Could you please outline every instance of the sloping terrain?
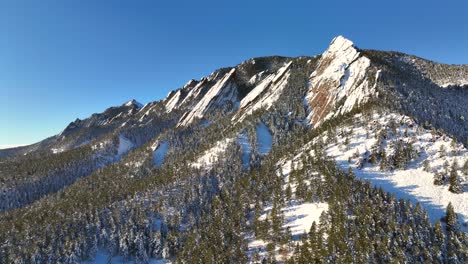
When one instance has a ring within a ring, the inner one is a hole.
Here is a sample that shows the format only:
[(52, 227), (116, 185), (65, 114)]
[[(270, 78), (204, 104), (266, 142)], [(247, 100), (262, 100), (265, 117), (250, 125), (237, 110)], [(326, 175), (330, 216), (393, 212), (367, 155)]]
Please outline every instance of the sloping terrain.
[(72, 122), (60, 134), (33, 145), (0, 152), (0, 263), (73, 263), (114, 260), (140, 263), (173, 261), (183, 263), (259, 263), (263, 262), (304, 263), (321, 262), (344, 263), (386, 263), (395, 260), (411, 263), (423, 262), (460, 263), (468, 261), (468, 209), (466, 205), (468, 186), (468, 139), (466, 71), (468, 66), (439, 64), (401, 53), (358, 49), (351, 41), (339, 36), (332, 41), (328, 49), (320, 56), (291, 58), (275, 56), (250, 59), (234, 67), (222, 68), (199, 80), (191, 80), (162, 100), (142, 105), (133, 100), (85, 119)]

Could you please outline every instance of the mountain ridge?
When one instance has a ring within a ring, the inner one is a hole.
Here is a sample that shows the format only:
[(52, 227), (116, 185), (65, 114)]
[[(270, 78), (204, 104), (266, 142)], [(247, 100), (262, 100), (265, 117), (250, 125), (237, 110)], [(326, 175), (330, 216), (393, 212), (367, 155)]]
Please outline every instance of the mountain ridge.
[[(199, 80), (191, 80), (162, 99), (143, 105), (134, 100), (71, 123), (59, 134), (31, 146), (0, 152), (0, 181), (0, 240), (9, 241), (0, 247), (0, 259), (44, 260), (71, 263), (87, 260), (96, 255), (120, 256), (124, 259), (145, 262), (150, 258), (187, 261), (208, 256), (220, 262), (255, 262), (258, 257), (281, 262), (280, 255), (293, 260), (309, 252), (289, 246), (307, 247), (307, 239), (322, 239), (331, 249), (323, 249), (323, 258), (345, 263), (348, 256), (370, 262), (391, 257), (416, 262), (420, 260), (468, 260), (463, 252), (467, 245), (468, 210), (464, 202), (468, 193), (468, 125), (465, 121), (468, 90), (464, 86), (466, 66), (438, 65), (400, 53), (359, 49), (352, 41), (338, 35), (322, 55), (291, 58), (278, 56), (249, 59), (233, 67), (222, 68)], [(57, 248), (48, 241), (61, 241), (67, 248)], [(25, 237), (32, 237), (40, 246), (31, 245)], [(60, 253), (43, 253), (44, 246)], [(388, 236), (389, 245), (377, 238)], [(390, 253), (379, 252), (381, 248), (392, 248)], [(74, 230), (80, 235), (68, 234), (66, 230)], [(440, 235), (441, 221), (446, 233)], [(30, 229), (33, 224), (41, 228)], [(221, 237), (231, 237), (227, 242)]]

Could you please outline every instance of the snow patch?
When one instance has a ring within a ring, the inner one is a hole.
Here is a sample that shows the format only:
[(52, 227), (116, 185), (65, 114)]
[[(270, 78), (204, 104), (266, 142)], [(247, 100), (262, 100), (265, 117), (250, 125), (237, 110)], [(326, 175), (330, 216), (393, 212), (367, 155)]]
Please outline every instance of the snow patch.
[(59, 148), (51, 148), (52, 153), (55, 154), (60, 153), (65, 151), (65, 148), (63, 147)]
[(117, 154), (119, 157), (126, 153), (135, 146), (134, 145), (129, 139), (128, 139), (122, 135), (119, 135), (119, 141), (118, 152)]
[(174, 108), (177, 108), (177, 105), (180, 100), (181, 95), (181, 91), (179, 90), (167, 101), (166, 106), (166, 111), (167, 113), (171, 112)]
[(143, 106), (144, 105), (140, 103), (134, 99), (133, 99), (129, 101), (124, 104), (126, 106), (130, 106), (134, 105), (138, 108), (142, 108)]
[[(328, 210), (328, 204), (323, 202), (312, 203), (308, 202), (303, 202), (293, 199), (279, 210), (284, 218), (282, 229), (290, 231), (293, 242), (301, 244), (301, 239), (303, 235), (309, 232), (313, 222), (319, 224), (322, 213)], [(302, 165), (298, 163), (297, 159), (301, 155), (297, 155), (292, 160), (282, 161), (278, 163), (279, 168), (277, 172), (278, 177), (283, 177), (284, 179), (283, 189), (286, 189), (288, 184), (289, 184), (294, 194), (297, 186), (289, 182), (289, 175), (293, 169), (301, 168)], [(268, 256), (266, 251), (267, 241), (255, 238), (254, 235), (247, 236), (248, 246), (248, 254), (252, 260), (253, 253), (257, 252), (261, 258)], [(264, 208), (259, 220), (265, 220), (272, 209), (273, 206), (269, 205)], [(278, 245), (275, 249), (276, 253), (276, 260), (280, 262), (282, 261)], [(287, 255), (289, 256), (293, 253), (288, 251)]]
[[(370, 120), (366, 121), (362, 115), (355, 115), (353, 125), (341, 127), (337, 137), (337, 143), (329, 143), (326, 149), (327, 155), (333, 157), (339, 166), (346, 170), (351, 167), (357, 177), (370, 181), (373, 185), (378, 186), (393, 194), (398, 198), (409, 199), (414, 203), (419, 202), (428, 212), (429, 218), (434, 222), (445, 215), (446, 206), (451, 202), (459, 216), (459, 220), (464, 230), (468, 232), (468, 191), (458, 194), (453, 193), (448, 190), (448, 184), (440, 186), (434, 184), (434, 172), (444, 172), (443, 164), (447, 161), (451, 165), (456, 159), (460, 168), (468, 159), (468, 150), (446, 135), (434, 133), (417, 125), (410, 117), (392, 113), (383, 115), (374, 114)], [(368, 136), (369, 132), (373, 133), (377, 124), (387, 126), (391, 120), (395, 120), (398, 125), (396, 129), (396, 135), (393, 135), (386, 140), (385, 150), (388, 156), (393, 153), (392, 143), (401, 140), (405, 142), (413, 141), (413, 148), (420, 153), (418, 158), (410, 163), (406, 169), (396, 169), (392, 171), (380, 171), (379, 166), (368, 163), (360, 170), (354, 158), (350, 164), (348, 160), (357, 152), (362, 154), (371, 150), (376, 141), (375, 136)], [(458, 173), (464, 186), (468, 183), (466, 176), (459, 169)], [(423, 160), (427, 160), (432, 171), (423, 171)], [(440, 154), (441, 145), (446, 150), (447, 154)], [(343, 145), (348, 137), (348, 146)]]
[(166, 155), (169, 148), (169, 145), (167, 141), (163, 141), (158, 144), (158, 146), (154, 149), (153, 156), (153, 160), (155, 165), (159, 167), (162, 166), (163, 163)]
[(440, 85), (438, 86), (441, 86), (443, 88), (453, 87), (462, 86), (468, 86), (468, 80), (459, 80), (459, 81), (455, 83), (453, 82), (447, 82)]
[[(107, 252), (103, 250), (99, 250), (96, 254), (94, 260), (85, 262), (85, 263), (90, 264), (105, 264), (110, 263), (117, 264), (121, 264), (125, 263), (129, 264), (136, 263), (133, 259), (126, 261), (120, 256), (113, 256), (111, 255)], [(170, 264), (171, 262), (167, 260), (161, 259), (149, 259), (149, 264)]]
[(215, 163), (222, 158), (222, 156), (226, 150), (229, 145), (234, 142), (234, 138), (229, 138), (217, 142), (214, 147), (210, 148), (209, 150), (205, 151), (203, 155), (197, 159), (197, 161), (191, 164), (192, 167), (199, 168), (203, 168), (210, 169), (214, 163)]
[(267, 126), (263, 123), (259, 123), (256, 127), (256, 133), (258, 150), (259, 154), (260, 154), (264, 155), (269, 153), (271, 149), (273, 141), (273, 138)]

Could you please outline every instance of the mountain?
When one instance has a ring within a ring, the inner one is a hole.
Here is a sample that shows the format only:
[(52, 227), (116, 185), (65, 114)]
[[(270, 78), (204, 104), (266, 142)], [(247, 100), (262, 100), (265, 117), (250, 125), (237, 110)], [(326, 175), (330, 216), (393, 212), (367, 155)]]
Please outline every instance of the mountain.
[(403, 53), (360, 49), (345, 37), (337, 36), (322, 55), (291, 58), (278, 56), (253, 58), (233, 67), (222, 68), (199, 80), (190, 80), (183, 86), (169, 93), (166, 98), (143, 105), (133, 100), (85, 119), (73, 121), (59, 134), (32, 145), (0, 151), (0, 242), (0, 262), (76, 263), (86, 261), (175, 261), (183, 263), (280, 262), (302, 263), (321, 262), (346, 263), (350, 262), (367, 263), (395, 261), (457, 263), (468, 261), (468, 149), (468, 107), (468, 66), (441, 64)]

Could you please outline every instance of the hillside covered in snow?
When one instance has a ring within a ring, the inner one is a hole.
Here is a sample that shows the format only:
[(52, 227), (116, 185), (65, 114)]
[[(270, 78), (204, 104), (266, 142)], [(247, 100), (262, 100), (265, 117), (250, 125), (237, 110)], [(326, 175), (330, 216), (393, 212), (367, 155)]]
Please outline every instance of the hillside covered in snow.
[(147, 263), (388, 263), (396, 260), (405, 263), (466, 263), (468, 259), (468, 119), (468, 66), (441, 64), (403, 53), (360, 49), (350, 40), (338, 35), (322, 54), (292, 58), (278, 56), (253, 58), (231, 67), (221, 68), (198, 80), (193, 79), (168, 94), (166, 98), (143, 105), (134, 100), (71, 123), (60, 133), (35, 144), (0, 151), (0, 263), (104, 263), (109, 261)]

